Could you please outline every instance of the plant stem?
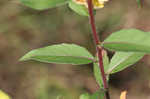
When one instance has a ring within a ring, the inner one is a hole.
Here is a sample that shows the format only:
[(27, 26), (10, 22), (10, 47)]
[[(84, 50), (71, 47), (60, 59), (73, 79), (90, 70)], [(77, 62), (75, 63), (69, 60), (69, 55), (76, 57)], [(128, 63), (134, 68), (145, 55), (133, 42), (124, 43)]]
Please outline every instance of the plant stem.
[(93, 13), (93, 7), (92, 0), (88, 0), (87, 2), (88, 4), (89, 18), (90, 22), (93, 35), (95, 44), (96, 44), (96, 50), (98, 54), (98, 58), (99, 66), (101, 73), (102, 78), (105, 91), (105, 93), (106, 99), (110, 99), (109, 90), (108, 91), (108, 86), (105, 73), (104, 71), (103, 60), (103, 56), (102, 51), (103, 51), (102, 47), (99, 47), (100, 40), (99, 39), (96, 29), (95, 23), (95, 19)]

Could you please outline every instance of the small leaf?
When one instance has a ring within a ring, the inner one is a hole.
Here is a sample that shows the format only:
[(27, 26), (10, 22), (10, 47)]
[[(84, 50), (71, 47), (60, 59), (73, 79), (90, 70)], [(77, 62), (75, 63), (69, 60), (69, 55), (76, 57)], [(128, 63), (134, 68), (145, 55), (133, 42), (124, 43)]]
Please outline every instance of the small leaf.
[[(94, 62), (94, 75), (98, 84), (99, 84), (100, 88), (103, 88), (103, 83), (100, 69), (99, 64), (97, 61), (95, 64)], [(103, 60), (104, 70), (107, 71), (109, 64), (109, 59), (106, 52), (104, 50), (103, 52)], [(108, 75), (107, 74), (107, 76), (108, 76)]]
[(136, 0), (139, 7), (142, 7), (141, 0)]
[(150, 53), (150, 32), (145, 32), (135, 29), (123, 29), (125, 30), (121, 30), (117, 32), (113, 33), (103, 42), (102, 46), (107, 49), (114, 51), (119, 51), (134, 52), (139, 52)]
[(89, 16), (88, 11), (88, 9), (83, 5), (76, 4), (75, 2), (71, 1), (69, 3), (69, 7), (74, 11), (80, 15), (87, 16)]
[(109, 58), (106, 51), (103, 50), (103, 59), (104, 71), (107, 71), (109, 67), (108, 68), (109, 64)]
[(100, 70), (99, 65), (98, 63), (94, 63), (94, 75), (97, 82), (102, 89), (103, 87), (103, 83)]
[(70, 0), (20, 0), (23, 4), (27, 6), (38, 10), (42, 10), (55, 7), (65, 4)]
[(132, 65), (142, 58), (145, 54), (144, 53), (140, 53), (136, 52), (137, 53), (133, 52), (116, 52), (112, 58), (109, 65), (109, 68), (106, 72), (107, 74), (114, 73), (118, 72)]
[(104, 90), (101, 89), (92, 94), (85, 93), (80, 96), (80, 99), (104, 99), (105, 94)]
[(7, 94), (0, 90), (0, 99), (10, 99), (10, 98)]
[(91, 99), (104, 99), (105, 93), (103, 90), (98, 90), (98, 91), (91, 95), (90, 98)]
[(85, 94), (80, 95), (80, 99), (90, 99), (90, 95), (87, 93), (83, 93)]
[(94, 59), (92, 55), (84, 48), (80, 46), (73, 44), (57, 44), (59, 45), (54, 45), (46, 47), (33, 50), (28, 53), (20, 59), (21, 61), (32, 60), (41, 61), (39, 62), (53, 63), (70, 64), (78, 65), (81, 64), (85, 64), (92, 63)]

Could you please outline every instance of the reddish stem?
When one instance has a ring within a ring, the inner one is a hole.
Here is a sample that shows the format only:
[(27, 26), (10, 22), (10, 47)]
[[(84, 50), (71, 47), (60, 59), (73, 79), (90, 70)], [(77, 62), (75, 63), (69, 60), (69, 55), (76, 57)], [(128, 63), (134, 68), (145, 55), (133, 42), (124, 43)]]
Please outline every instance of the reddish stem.
[(100, 41), (97, 33), (95, 23), (95, 19), (93, 13), (93, 7), (92, 0), (88, 0), (88, 2), (87, 0), (88, 4), (89, 18), (90, 22), (92, 31), (93, 33), (94, 41), (96, 45), (96, 50), (98, 54), (98, 58), (99, 66), (100, 69), (103, 82), (104, 88), (106, 91), (105, 90), (106, 99), (110, 99), (109, 91), (108, 90), (108, 86), (105, 73), (104, 70), (103, 61), (103, 57), (102, 50), (104, 50), (100, 47), (99, 46)]

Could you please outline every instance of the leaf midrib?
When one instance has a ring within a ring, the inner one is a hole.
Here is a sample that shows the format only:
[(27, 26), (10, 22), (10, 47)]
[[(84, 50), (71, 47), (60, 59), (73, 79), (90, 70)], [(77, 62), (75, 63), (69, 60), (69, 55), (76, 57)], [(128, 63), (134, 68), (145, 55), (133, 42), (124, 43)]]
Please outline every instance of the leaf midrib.
[(131, 56), (133, 55), (133, 53), (127, 56), (127, 57), (123, 59), (117, 64), (113, 66), (111, 67), (113, 68), (108, 69), (108, 72), (107, 70), (106, 74), (110, 74), (117, 66), (121, 64)]
[[(77, 56), (73, 56), (69, 55), (71, 56), (65, 55), (60, 55), (62, 56), (57, 55), (53, 56), (47, 55), (34, 55), (36, 56), (31, 56), (30, 59), (32, 59), (32, 57), (49, 57), (47, 56), (54, 57), (70, 57), (79, 58), (86, 59), (90, 60), (94, 62), (96, 60), (93, 58), (87, 57)], [(29, 60), (28, 58), (27, 60)]]

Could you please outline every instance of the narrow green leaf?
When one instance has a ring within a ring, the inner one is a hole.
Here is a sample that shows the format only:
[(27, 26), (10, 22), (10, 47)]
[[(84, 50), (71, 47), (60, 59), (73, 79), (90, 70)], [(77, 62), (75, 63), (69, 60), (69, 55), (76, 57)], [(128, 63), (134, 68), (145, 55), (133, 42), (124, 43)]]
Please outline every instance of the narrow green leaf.
[(102, 46), (107, 49), (114, 51), (120, 51), (135, 52), (139, 52), (150, 53), (150, 32), (145, 32), (135, 29), (124, 29), (122, 30), (121, 30), (117, 32), (113, 33), (103, 42)]
[(88, 11), (88, 9), (83, 5), (76, 4), (74, 1), (70, 1), (69, 3), (69, 7), (74, 11), (80, 15), (87, 16), (89, 16)]
[[(100, 63), (96, 62), (94, 64), (94, 75), (98, 84), (99, 84), (100, 88), (103, 88), (103, 83), (100, 69), (99, 64)], [(104, 50), (103, 54), (103, 58), (104, 70), (107, 71), (109, 64), (109, 59), (106, 52)]]
[(91, 99), (104, 99), (105, 93), (103, 90), (98, 90), (98, 91), (91, 95), (90, 98)]
[(90, 99), (90, 95), (87, 93), (83, 93), (85, 94), (80, 95), (80, 99)]
[(97, 82), (102, 89), (103, 87), (103, 83), (100, 70), (99, 65), (98, 63), (94, 63), (94, 75)]
[(6, 93), (1, 90), (0, 91), (0, 99), (11, 99)]
[(109, 67), (108, 68), (109, 64), (109, 58), (106, 51), (103, 50), (103, 59), (104, 71), (107, 71)]
[(27, 6), (38, 10), (42, 10), (55, 7), (65, 4), (70, 0), (20, 0), (23, 4)]
[(139, 7), (141, 7), (142, 6), (141, 1), (142, 0), (136, 0)]
[(118, 72), (125, 69), (126, 68), (132, 65), (142, 58), (145, 54), (144, 53), (140, 53), (136, 52), (137, 53), (133, 52), (116, 52), (112, 58), (109, 65), (109, 69), (105, 72), (108, 74), (110, 74)]
[(46, 47), (33, 50), (28, 53), (20, 59), (21, 61), (32, 60), (41, 61), (39, 62), (53, 63), (70, 64), (78, 65), (81, 64), (85, 64), (92, 63), (94, 59), (92, 55), (84, 48), (80, 46), (73, 44), (57, 44), (59, 45), (54, 45)]

